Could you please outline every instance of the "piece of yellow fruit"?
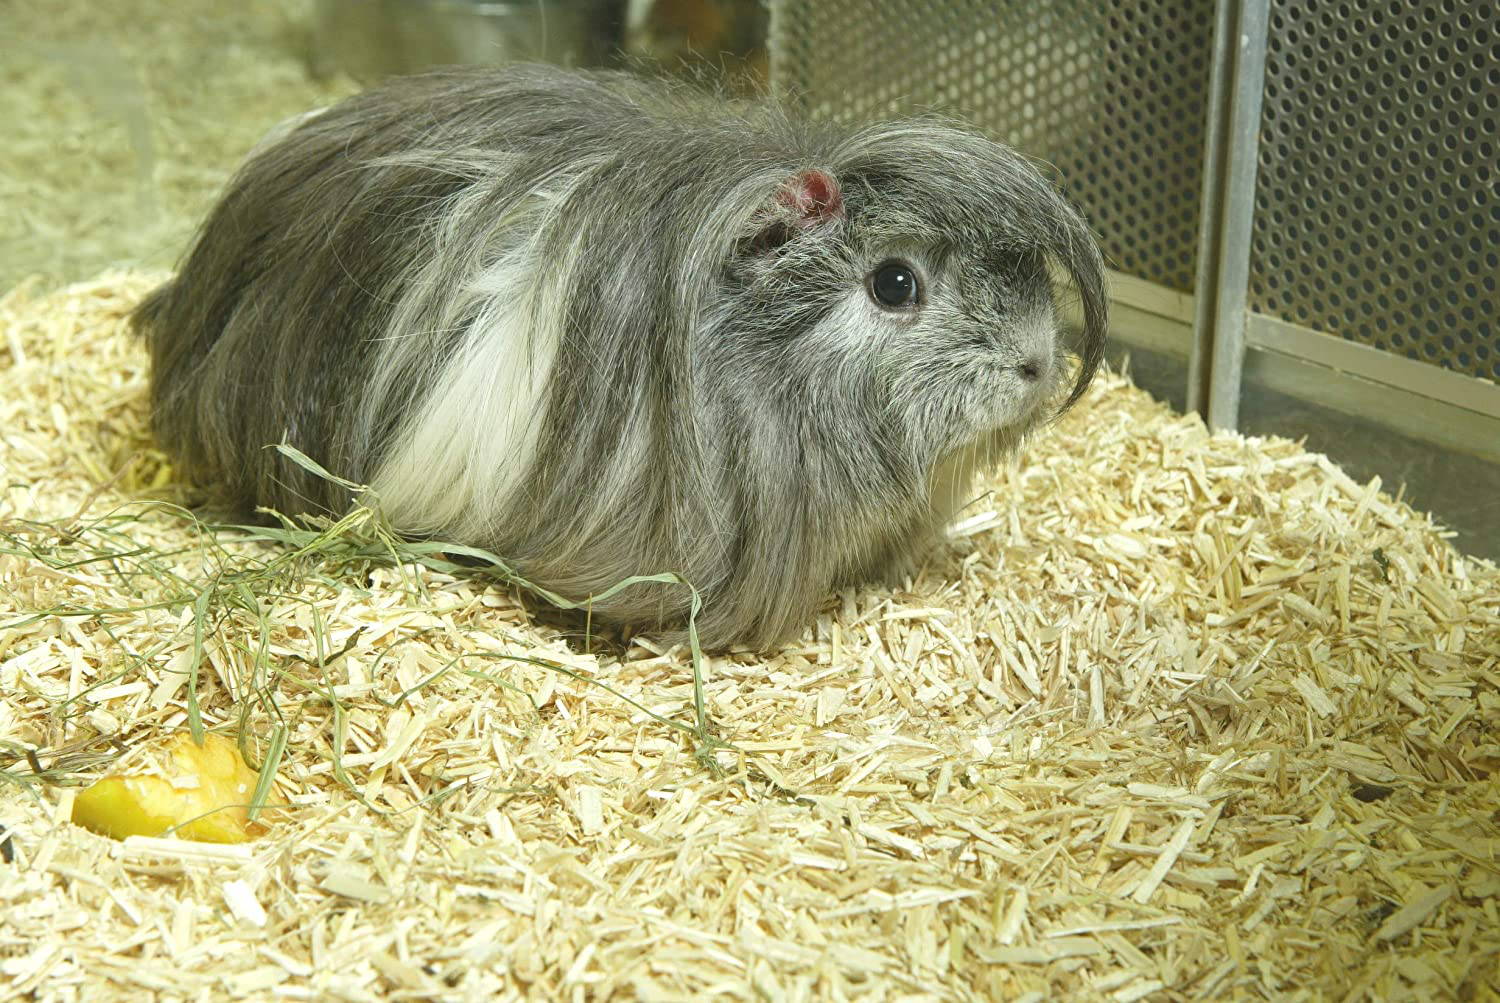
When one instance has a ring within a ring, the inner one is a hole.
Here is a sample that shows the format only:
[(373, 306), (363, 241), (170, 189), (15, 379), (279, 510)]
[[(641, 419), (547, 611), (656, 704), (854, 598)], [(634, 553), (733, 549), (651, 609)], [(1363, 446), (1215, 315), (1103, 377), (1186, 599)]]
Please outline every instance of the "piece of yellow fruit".
[[(119, 840), (131, 835), (161, 836), (171, 830), (181, 839), (232, 844), (247, 841), (268, 831), (265, 822), (276, 813), (262, 811), (255, 822), (250, 822), (248, 809), (257, 781), (257, 773), (245, 764), (233, 740), (209, 733), (200, 749), (188, 734), (177, 734), (158, 745), (132, 750), (113, 773), (82, 791), (74, 801), (72, 822)], [(267, 804), (286, 803), (273, 791)]]

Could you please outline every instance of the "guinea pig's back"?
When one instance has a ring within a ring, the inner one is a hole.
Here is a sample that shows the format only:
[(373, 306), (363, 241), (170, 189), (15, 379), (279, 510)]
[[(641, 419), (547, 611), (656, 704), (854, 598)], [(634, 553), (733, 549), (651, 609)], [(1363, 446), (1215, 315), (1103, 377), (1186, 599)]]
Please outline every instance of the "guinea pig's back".
[(285, 513), (342, 510), (350, 501), (345, 490), (290, 463), (268, 446), (286, 441), (346, 478), (368, 482), (419, 403), (429, 398), (481, 308), (473, 283), (518, 278), (501, 260), (524, 237), (508, 233), (534, 224), (537, 195), (568, 184), (586, 166), (608, 156), (628, 136), (665, 150), (673, 145), (659, 89), (619, 77), (519, 66), (505, 70), (457, 68), (399, 79), (310, 116), (251, 155), (207, 218), (177, 276), (145, 299), (132, 318), (151, 352), (153, 426), (158, 439), (192, 478), (215, 485), (239, 509), (269, 506)]

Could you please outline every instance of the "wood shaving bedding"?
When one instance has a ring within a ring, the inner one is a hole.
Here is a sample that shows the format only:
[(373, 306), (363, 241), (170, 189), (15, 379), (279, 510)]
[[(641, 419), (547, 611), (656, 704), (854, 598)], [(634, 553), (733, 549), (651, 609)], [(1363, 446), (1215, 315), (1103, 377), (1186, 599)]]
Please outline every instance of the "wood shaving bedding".
[[(701, 664), (706, 711), (720, 747), (697, 756), (690, 655), (649, 643), (589, 651), (575, 629), (511, 589), (406, 563), (352, 568), (309, 561), (261, 575), (284, 548), (203, 529), (173, 503), (185, 500), (147, 434), (145, 358), (121, 318), (159, 275), (120, 272), (49, 294), (22, 287), (0, 301), (0, 815), (16, 859), (0, 865), (0, 999), (181, 999), (206, 995), (322, 999), (945, 999), (1494, 998), (1500, 945), (1500, 573), (1455, 551), (1427, 517), (1289, 441), (1213, 434), (1107, 373), (1075, 410), (984, 486), (958, 537), (903, 586), (839, 594), (803, 639), (777, 652), (710, 655)], [(102, 774), (122, 750), (189, 727), (190, 696), (207, 729), (245, 734), (253, 756), (284, 728), (280, 784), (296, 813), (269, 837), (239, 847), (97, 836), (68, 822), (76, 786)], [(194, 595), (207, 595), (204, 653), (192, 686)]]

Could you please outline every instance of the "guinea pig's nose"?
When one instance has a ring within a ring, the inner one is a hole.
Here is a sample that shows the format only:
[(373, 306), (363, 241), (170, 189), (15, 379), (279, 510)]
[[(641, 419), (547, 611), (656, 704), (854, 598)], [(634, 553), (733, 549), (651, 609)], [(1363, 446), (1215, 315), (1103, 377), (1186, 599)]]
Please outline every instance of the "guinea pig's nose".
[(1024, 360), (1018, 367), (1018, 371), (1021, 377), (1029, 382), (1036, 382), (1041, 378), (1045, 370), (1045, 363), (1041, 358), (1033, 356)]

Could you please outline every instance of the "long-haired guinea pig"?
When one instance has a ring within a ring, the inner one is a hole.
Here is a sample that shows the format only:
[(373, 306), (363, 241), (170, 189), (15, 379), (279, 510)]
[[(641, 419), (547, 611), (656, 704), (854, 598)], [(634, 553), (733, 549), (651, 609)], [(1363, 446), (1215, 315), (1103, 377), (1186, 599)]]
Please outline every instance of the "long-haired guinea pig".
[[(1013, 150), (951, 125), (921, 119), (857, 128), (805, 124), (768, 103), (745, 106), (630, 76), (523, 68), (445, 70), (393, 81), (305, 118), (253, 152), (203, 226), (178, 275), (141, 304), (133, 318), (151, 349), (153, 430), (184, 471), (246, 511), (264, 505), (285, 514), (347, 510), (350, 491), (296, 465), (270, 446), (285, 441), (370, 493), (397, 530), (491, 549), (532, 582), (581, 601), (632, 575), (677, 571), (702, 594), (698, 633), (706, 646), (769, 645), (800, 632), (832, 590), (903, 568), (968, 499), (973, 474), (1082, 393), (1100, 362), (1107, 313), (1100, 256), (1083, 219)], [(594, 616), (647, 629), (681, 630), (691, 596), (682, 588), (639, 584), (593, 604)], [(1059, 342), (1052, 277), (1068, 272), (1086, 318), (1077, 365), (1070, 363)]]

